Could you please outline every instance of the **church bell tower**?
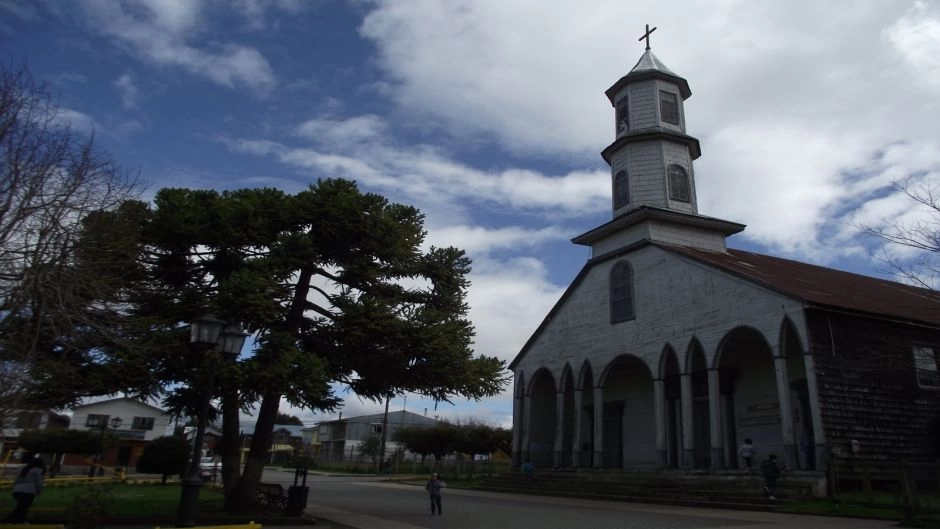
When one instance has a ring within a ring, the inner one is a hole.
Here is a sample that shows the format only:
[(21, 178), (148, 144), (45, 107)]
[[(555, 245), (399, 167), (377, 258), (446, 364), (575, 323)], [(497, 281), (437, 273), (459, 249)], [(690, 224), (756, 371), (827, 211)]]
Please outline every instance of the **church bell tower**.
[(673, 72), (652, 53), (649, 42), (651, 33), (657, 29), (646, 26), (646, 33), (638, 40), (646, 40), (646, 49), (634, 67), (605, 92), (615, 111), (614, 140), (601, 154), (611, 168), (612, 200), (612, 221), (573, 239), (576, 244), (592, 245), (594, 257), (643, 240), (688, 246), (717, 251), (725, 251), (725, 238), (744, 229), (744, 225), (699, 215), (693, 161), (702, 155), (699, 140), (687, 134), (684, 102), (692, 95), (688, 82)]

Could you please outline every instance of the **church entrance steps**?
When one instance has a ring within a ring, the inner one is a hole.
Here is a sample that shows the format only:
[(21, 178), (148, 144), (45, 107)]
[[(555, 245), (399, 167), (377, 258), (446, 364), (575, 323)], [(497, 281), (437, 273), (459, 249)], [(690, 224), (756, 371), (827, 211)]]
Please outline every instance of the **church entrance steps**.
[(666, 504), (748, 510), (774, 510), (781, 505), (799, 498), (812, 496), (819, 486), (820, 476), (815, 473), (799, 476), (791, 476), (778, 482), (776, 500), (768, 499), (763, 491), (764, 481), (759, 476), (739, 473), (706, 473), (667, 471), (647, 472), (562, 471), (539, 471), (530, 479), (520, 473), (510, 473), (493, 476), (483, 481), (478, 489), (497, 492), (573, 497), (643, 503)]

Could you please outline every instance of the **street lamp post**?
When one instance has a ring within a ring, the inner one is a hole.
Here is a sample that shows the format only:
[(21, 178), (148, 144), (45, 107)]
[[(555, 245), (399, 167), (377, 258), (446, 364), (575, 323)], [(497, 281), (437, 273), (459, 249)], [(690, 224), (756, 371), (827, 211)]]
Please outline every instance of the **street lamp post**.
[[(214, 387), (216, 362), (211, 360), (208, 368), (206, 385), (199, 407), (192, 456), (188, 470), (181, 482), (181, 492), (176, 527), (195, 527), (199, 492), (203, 483), (200, 474), (200, 459), (209, 406)], [(233, 326), (226, 327), (226, 322), (208, 314), (191, 321), (190, 343), (202, 345), (207, 354), (216, 349), (227, 355), (238, 356), (248, 334)]]

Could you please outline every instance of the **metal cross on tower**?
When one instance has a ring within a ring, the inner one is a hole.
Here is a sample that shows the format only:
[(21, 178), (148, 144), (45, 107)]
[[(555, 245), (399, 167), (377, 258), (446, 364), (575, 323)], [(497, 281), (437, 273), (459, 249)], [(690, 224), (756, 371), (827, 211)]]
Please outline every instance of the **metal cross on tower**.
[(638, 39), (638, 41), (646, 40), (646, 50), (650, 50), (649, 38), (652, 32), (653, 32), (658, 28), (654, 27), (651, 30), (648, 24), (646, 24), (646, 30), (645, 34)]

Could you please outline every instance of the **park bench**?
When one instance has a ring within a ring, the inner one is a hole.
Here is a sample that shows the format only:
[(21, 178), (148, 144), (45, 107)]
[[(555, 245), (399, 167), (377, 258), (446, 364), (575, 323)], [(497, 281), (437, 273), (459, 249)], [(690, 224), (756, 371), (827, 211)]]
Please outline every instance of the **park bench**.
[(270, 506), (279, 507), (285, 507), (287, 499), (287, 494), (282, 485), (275, 483), (259, 483), (257, 487), (257, 500), (261, 503), (265, 503)]
[[(261, 523), (249, 522), (248, 523), (228, 525), (200, 525), (194, 529), (261, 529)], [(153, 528), (156, 529), (160, 529), (159, 525)], [(31, 524), (28, 528), (34, 527)]]

